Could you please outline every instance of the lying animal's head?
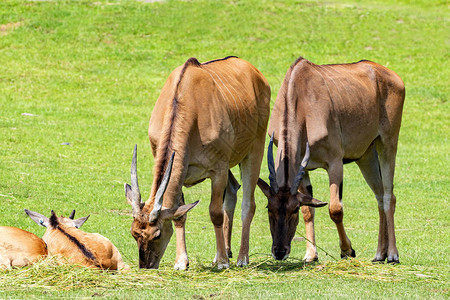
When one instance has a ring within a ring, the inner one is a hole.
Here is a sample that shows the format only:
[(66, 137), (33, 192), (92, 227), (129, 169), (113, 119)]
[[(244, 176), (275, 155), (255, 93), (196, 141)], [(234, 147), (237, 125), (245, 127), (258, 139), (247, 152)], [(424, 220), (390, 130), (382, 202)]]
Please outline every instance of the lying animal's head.
[(172, 168), (174, 153), (172, 155), (165, 172), (164, 176), (156, 194), (155, 200), (151, 211), (144, 209), (145, 203), (142, 203), (137, 179), (136, 152), (137, 148), (135, 145), (133, 156), (131, 170), (131, 186), (125, 183), (125, 191), (126, 197), (133, 210), (133, 222), (131, 228), (131, 233), (137, 242), (139, 251), (139, 268), (157, 268), (173, 233), (172, 220), (183, 218), (187, 212), (197, 205), (199, 201), (190, 204), (172, 208), (162, 208), (163, 196), (169, 182)]
[[(74, 209), (68, 218), (62, 216), (58, 217), (55, 216), (60, 224), (63, 224), (69, 227), (71, 227), (80, 228), (86, 221), (89, 217), (89, 214), (87, 217), (83, 217), (78, 219), (74, 219), (75, 214), (75, 210)], [(39, 213), (25, 209), (24, 208), (25, 213), (35, 222), (39, 225), (44, 227), (48, 227), (50, 223), (50, 219)], [(52, 216), (55, 214), (53, 210), (52, 211)]]
[(268, 211), (270, 227), (273, 242), (272, 245), (272, 255), (275, 259), (280, 260), (286, 259), (290, 253), (291, 242), (294, 236), (299, 220), (299, 213), (300, 207), (304, 205), (314, 207), (322, 207), (328, 203), (315, 199), (305, 190), (301, 184), (302, 177), (306, 171), (304, 171), (309, 159), (309, 145), (307, 144), (306, 152), (302, 162), (298, 173), (295, 177), (291, 187), (286, 185), (279, 187), (277, 183), (272, 150), (273, 148), (273, 134), (268, 149), (268, 163), (270, 175), (269, 174), (270, 185), (260, 178), (258, 181), (258, 185), (264, 194), (268, 199), (268, 203), (267, 207)]

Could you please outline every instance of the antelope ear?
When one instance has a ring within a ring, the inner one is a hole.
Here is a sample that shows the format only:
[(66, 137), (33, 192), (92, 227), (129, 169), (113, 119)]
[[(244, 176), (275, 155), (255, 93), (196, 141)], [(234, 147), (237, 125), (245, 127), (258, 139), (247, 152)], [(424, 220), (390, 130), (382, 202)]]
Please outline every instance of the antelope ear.
[(75, 220), (73, 221), (74, 227), (79, 228), (85, 223), (90, 216), (89, 214), (87, 217), (83, 217)]
[(259, 178), (257, 182), (258, 187), (259, 187), (266, 197), (269, 198), (273, 196), (273, 193), (271, 188), (263, 179)]
[(24, 209), (25, 213), (36, 223), (41, 226), (46, 227), (48, 227), (49, 223), (49, 219), (41, 214), (38, 213), (27, 209)]
[(132, 190), (130, 185), (126, 183), (124, 184), (125, 194), (125, 195), (127, 199), (127, 201), (131, 206), (132, 204)]
[(322, 207), (328, 204), (327, 202), (323, 202), (312, 197), (308, 195), (298, 192), (296, 195), (296, 197), (300, 204), (300, 206), (320, 207)]
[(163, 219), (177, 219), (182, 217), (199, 203), (199, 199), (198, 201), (191, 203), (192, 204), (183, 205), (175, 209), (165, 209), (161, 211), (161, 215), (159, 216)]

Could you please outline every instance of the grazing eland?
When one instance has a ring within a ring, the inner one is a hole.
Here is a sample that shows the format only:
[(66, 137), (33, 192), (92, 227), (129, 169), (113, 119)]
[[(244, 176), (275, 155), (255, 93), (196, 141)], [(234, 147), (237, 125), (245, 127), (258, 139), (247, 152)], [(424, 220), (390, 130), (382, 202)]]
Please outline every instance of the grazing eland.
[(243, 187), (241, 244), (237, 262), (238, 267), (248, 265), (250, 225), (255, 211), (254, 191), (257, 183), (264, 150), (265, 136), (270, 110), (270, 88), (264, 76), (251, 64), (236, 57), (227, 57), (222, 59), (201, 63), (196, 58), (191, 58), (171, 73), (162, 90), (151, 115), (148, 133), (155, 162), (153, 182), (150, 197), (146, 202), (142, 203), (137, 181), (136, 160), (136, 147), (133, 155), (131, 171), (131, 186), (125, 185), (127, 199), (132, 206), (134, 220), (131, 231), (138, 244), (139, 252), (139, 267), (144, 268), (157, 268), (173, 233), (172, 220), (175, 226), (177, 250), (176, 254), (175, 269), (186, 269), (189, 263), (186, 250), (185, 233), (186, 213), (199, 202), (184, 205), (182, 186), (190, 187), (210, 177), (211, 181), (211, 201), (209, 207), (210, 218), (214, 226), (216, 241), (216, 255), (214, 261), (219, 269), (228, 268), (231, 255), (230, 239), (237, 192), (239, 185), (229, 169), (239, 164)]
[[(290, 252), (290, 246), (299, 218), (299, 201), (317, 201), (312, 198), (313, 194), (308, 172), (317, 168), (323, 168), (328, 172), (330, 193), (329, 214), (336, 225), (340, 241), (341, 257), (356, 256), (345, 231), (343, 223), (342, 189), (343, 185), (343, 164), (355, 161), (359, 167), (367, 183), (373, 191), (378, 202), (379, 221), (378, 247), (374, 260), (396, 263), (399, 259), (394, 230), (394, 215), (396, 200), (393, 191), (395, 161), (405, 93), (404, 85), (400, 77), (394, 72), (374, 62), (364, 61), (349, 64), (317, 65), (301, 57), (289, 68), (279, 91), (272, 114), (268, 132), (272, 135), (268, 156), (270, 186), (260, 179), (257, 184), (268, 198), (268, 211), (273, 242), (272, 251), (274, 257), (279, 260), (287, 258)], [(304, 260), (309, 263), (318, 259), (315, 240), (314, 225), (315, 207), (301, 207), (306, 228), (307, 248)], [(271, 149), (273, 142), (278, 146), (275, 163)]]

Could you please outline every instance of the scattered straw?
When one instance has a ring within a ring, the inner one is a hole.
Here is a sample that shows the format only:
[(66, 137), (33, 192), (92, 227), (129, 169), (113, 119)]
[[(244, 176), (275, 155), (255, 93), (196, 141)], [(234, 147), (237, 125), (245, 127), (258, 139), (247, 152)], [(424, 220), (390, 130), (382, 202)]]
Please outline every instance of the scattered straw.
[(327, 279), (335, 277), (351, 279), (359, 279), (386, 282), (413, 281), (422, 280), (440, 280), (439, 278), (416, 276), (417, 273), (424, 274), (427, 270), (414, 269), (410, 266), (383, 264), (377, 264), (352, 258), (322, 263), (305, 264), (299, 259), (291, 258), (284, 261), (276, 261), (267, 254), (252, 254), (250, 266), (242, 268), (232, 264), (229, 269), (219, 270), (211, 264), (204, 264), (191, 258), (190, 270), (186, 271), (174, 271), (171, 264), (164, 265), (158, 270), (151, 270), (139, 269), (134, 264), (131, 270), (121, 272), (105, 271), (76, 265), (60, 264), (60, 260), (50, 257), (42, 260), (30, 266), (23, 268), (0, 271), (0, 290), (7, 291), (13, 291), (20, 287), (51, 291), (63, 291), (85, 289), (91, 289), (101, 293), (113, 289), (150, 289), (169, 290), (173, 288), (178, 289), (185, 285), (190, 288), (194, 287), (200, 292), (207, 292), (217, 289), (217, 283), (220, 279), (222, 296), (232, 294), (236, 285), (263, 284), (270, 282), (294, 281), (308, 278)]

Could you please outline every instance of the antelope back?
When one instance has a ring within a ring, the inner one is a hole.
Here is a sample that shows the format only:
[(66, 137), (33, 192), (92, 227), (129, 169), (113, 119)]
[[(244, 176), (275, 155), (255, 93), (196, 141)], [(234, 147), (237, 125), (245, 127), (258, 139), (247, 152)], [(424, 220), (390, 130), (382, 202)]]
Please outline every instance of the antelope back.
[(53, 214), (49, 221), (49, 226), (43, 238), (48, 245), (49, 251), (52, 255), (59, 255), (67, 258), (70, 263), (80, 264), (89, 267), (94, 267), (102, 269), (106, 269), (117, 270), (123, 263), (120, 254), (117, 249), (108, 239), (97, 233), (87, 233), (75, 227), (70, 227), (64, 224), (58, 222), (58, 218)]

